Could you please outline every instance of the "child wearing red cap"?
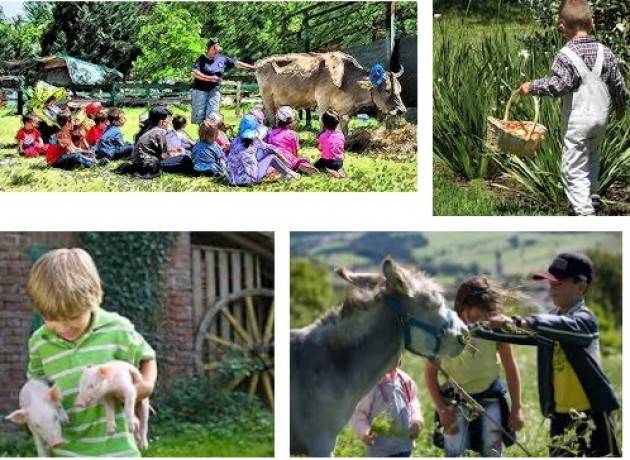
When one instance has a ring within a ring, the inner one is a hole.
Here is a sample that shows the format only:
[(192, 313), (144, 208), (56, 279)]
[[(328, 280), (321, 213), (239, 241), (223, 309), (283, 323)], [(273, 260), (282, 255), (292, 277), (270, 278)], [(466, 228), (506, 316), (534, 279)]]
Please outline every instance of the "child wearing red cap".
[(97, 114), (101, 113), (104, 109), (100, 102), (91, 102), (84, 107), (84, 112), (85, 116), (81, 124), (86, 133), (89, 133), (90, 129), (95, 126), (95, 118)]

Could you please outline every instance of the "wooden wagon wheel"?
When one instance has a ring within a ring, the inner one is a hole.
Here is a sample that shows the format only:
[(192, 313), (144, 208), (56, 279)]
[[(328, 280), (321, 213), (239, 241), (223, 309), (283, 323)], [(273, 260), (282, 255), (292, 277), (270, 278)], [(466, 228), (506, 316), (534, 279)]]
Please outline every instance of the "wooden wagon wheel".
[(239, 388), (245, 390), (251, 395), (261, 394), (269, 406), (273, 407), (274, 391), (274, 290), (260, 288), (249, 289), (221, 298), (206, 311), (199, 326), (195, 341), (195, 363), (198, 374), (212, 374), (220, 365), (227, 350), (238, 350), (251, 359), (258, 361), (260, 368), (247, 377), (240, 377), (228, 383), (227, 388), (231, 390)]

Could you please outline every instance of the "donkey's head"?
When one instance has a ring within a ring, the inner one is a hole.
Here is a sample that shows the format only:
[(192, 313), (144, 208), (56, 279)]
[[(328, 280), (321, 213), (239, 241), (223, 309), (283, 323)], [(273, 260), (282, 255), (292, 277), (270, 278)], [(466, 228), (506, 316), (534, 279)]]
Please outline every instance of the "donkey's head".
[(464, 345), (463, 337), (467, 332), (467, 328), (454, 311), (447, 308), (440, 286), (422, 272), (408, 269), (387, 258), (382, 265), (382, 274), (367, 274), (355, 275), (345, 270), (337, 272), (341, 277), (358, 287), (377, 291), (374, 301), (392, 312), (393, 317), (397, 316), (401, 323), (405, 337), (405, 347), (411, 352), (432, 358), (444, 356), (455, 356), (462, 352)]

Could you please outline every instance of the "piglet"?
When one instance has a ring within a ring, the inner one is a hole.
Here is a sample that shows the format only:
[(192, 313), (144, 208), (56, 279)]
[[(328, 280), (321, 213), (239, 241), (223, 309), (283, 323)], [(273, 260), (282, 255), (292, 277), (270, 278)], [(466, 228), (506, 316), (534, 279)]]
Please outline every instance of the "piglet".
[(115, 419), (115, 406), (117, 400), (122, 400), (124, 404), (124, 411), (129, 429), (133, 434), (138, 448), (143, 450), (148, 447), (148, 432), (149, 402), (148, 398), (143, 399), (136, 409), (136, 402), (137, 396), (134, 381), (142, 378), (140, 372), (132, 365), (126, 362), (117, 360), (96, 366), (87, 366), (84, 370), (79, 383), (79, 393), (75, 403), (76, 407), (88, 407), (103, 401), (105, 405), (107, 425), (107, 431), (109, 435), (114, 434), (116, 428)]
[(24, 384), (19, 393), (19, 403), (20, 407), (5, 418), (15, 423), (27, 425), (33, 436), (37, 451), (38, 457), (49, 457), (51, 448), (56, 447), (64, 443), (61, 426), (68, 421), (68, 417), (61, 404), (62, 395), (58, 387), (48, 385), (45, 381), (31, 379)]

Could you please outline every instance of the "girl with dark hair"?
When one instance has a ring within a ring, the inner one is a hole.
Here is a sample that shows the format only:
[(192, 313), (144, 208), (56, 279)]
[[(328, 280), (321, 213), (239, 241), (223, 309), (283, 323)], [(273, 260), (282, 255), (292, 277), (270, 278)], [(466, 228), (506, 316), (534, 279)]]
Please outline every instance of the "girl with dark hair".
[[(521, 405), (520, 378), (519, 370), (510, 345), (472, 337), (463, 353), (459, 357), (442, 359), (441, 367), (468, 393), (484, 408), (485, 414), (469, 422), (469, 409), (463, 405), (452, 405), (451, 401), (456, 400), (455, 392), (448, 382), (442, 382), (441, 387), (438, 378), (438, 368), (432, 361), (428, 361), (425, 370), (425, 383), (436, 408), (436, 420), (437, 424), (434, 442), (445, 450), (445, 456), (462, 456), (469, 449), (479, 452), (484, 457), (501, 456), (504, 443), (510, 446), (511, 440), (505, 437), (495, 424), (489, 418), (501, 424), (507, 432), (514, 432), (521, 429), (524, 423)], [(455, 298), (455, 311), (466, 324), (471, 324), (485, 320), (501, 312), (504, 304), (513, 295), (486, 277), (478, 276), (469, 279), (460, 285)], [(500, 376), (499, 357), (506, 376), (507, 388)], [(508, 404), (506, 395), (509, 391), (511, 408)]]

